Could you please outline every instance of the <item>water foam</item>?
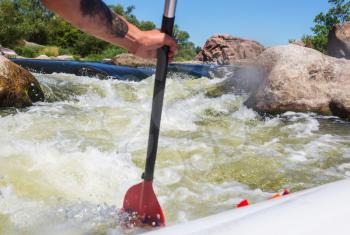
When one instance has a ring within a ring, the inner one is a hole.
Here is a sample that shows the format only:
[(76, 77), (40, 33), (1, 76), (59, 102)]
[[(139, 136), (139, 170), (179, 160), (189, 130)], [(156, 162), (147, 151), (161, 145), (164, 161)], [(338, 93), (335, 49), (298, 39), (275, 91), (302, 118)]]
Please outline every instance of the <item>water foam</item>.
[[(0, 137), (0, 214), (9, 214), (8, 232), (17, 226), (21, 232), (32, 234), (48, 234), (57, 230), (78, 234), (96, 233), (111, 234), (136, 233), (141, 231), (124, 231), (119, 226), (117, 212), (127, 188), (140, 181), (145, 159), (153, 85), (153, 77), (138, 83), (98, 79), (61, 74), (46, 75), (36, 74), (49, 98), (48, 102), (41, 102), (27, 109), (3, 113), (0, 122), (2, 133)], [(293, 190), (299, 190), (349, 176), (350, 137), (345, 130), (350, 127), (332, 118), (322, 119), (314, 114), (289, 112), (279, 116), (265, 119), (243, 105), (246, 95), (232, 93), (232, 88), (214, 95), (207, 91), (217, 88), (222, 80), (205, 78), (194, 80), (175, 79), (168, 80), (163, 114), (155, 181), (155, 189), (170, 224), (182, 222), (230, 209), (239, 201), (246, 198), (254, 202), (265, 200), (275, 191), (287, 187)], [(333, 128), (335, 132), (329, 133), (324, 130), (325, 123)]]

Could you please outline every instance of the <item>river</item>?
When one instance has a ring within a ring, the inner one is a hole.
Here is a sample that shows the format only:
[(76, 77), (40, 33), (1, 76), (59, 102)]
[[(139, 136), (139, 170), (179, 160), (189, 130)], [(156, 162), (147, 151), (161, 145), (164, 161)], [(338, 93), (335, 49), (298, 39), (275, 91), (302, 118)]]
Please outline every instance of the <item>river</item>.
[[(34, 74), (43, 87), (47, 100), (25, 109), (5, 109), (0, 112), (0, 234), (134, 234), (145, 230), (122, 228), (118, 212), (126, 190), (140, 180), (145, 160), (153, 86), (153, 77), (137, 82), (100, 79), (59, 73), (49, 75)], [(236, 203), (244, 199), (257, 203), (286, 188), (294, 192), (342, 179), (350, 176), (350, 124), (334, 117), (323, 117), (315, 114), (287, 112), (278, 116), (264, 117), (242, 105), (248, 94), (216, 91), (223, 79), (191, 79), (173, 74), (167, 82), (167, 86), (155, 178), (155, 189), (169, 225), (180, 223), (234, 208)]]

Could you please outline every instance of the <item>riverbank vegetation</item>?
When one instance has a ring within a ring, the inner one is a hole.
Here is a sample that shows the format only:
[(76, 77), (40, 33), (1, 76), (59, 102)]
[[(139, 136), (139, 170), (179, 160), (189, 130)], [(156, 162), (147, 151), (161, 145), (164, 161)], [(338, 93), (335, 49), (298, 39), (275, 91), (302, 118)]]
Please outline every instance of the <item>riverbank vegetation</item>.
[(350, 21), (350, 0), (327, 0), (332, 6), (327, 13), (320, 13), (315, 17), (314, 21), (315, 25), (312, 29), (314, 35), (304, 35), (301, 40), (308, 46), (327, 54), (328, 36), (331, 29), (337, 24), (338, 24)]
[[(26, 57), (36, 57), (40, 55), (55, 56), (66, 54), (71, 55), (76, 59), (81, 59), (99, 61), (126, 52), (125, 49), (115, 46), (95, 38), (75, 28), (61, 18), (55, 15), (42, 6), (39, 0), (2, 0), (0, 3), (0, 44), (15, 50), (17, 54)], [(175, 58), (178, 61), (190, 60), (194, 58), (198, 49), (190, 40), (190, 35), (176, 26), (175, 29), (175, 37), (179, 44), (179, 50)], [(150, 21), (140, 21), (133, 13), (135, 6), (129, 6), (125, 8), (121, 5), (111, 5), (110, 7), (116, 12), (138, 27), (143, 30), (148, 30), (155, 29), (156, 25)], [(32, 43), (26, 43), (27, 41)]]

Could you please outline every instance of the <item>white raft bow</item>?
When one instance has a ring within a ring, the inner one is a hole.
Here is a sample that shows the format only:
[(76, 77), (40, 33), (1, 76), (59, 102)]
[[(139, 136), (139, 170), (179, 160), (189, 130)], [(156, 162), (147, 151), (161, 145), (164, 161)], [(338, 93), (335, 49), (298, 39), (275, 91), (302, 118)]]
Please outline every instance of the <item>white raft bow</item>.
[(270, 200), (242, 208), (232, 210), (186, 223), (172, 226), (147, 233), (147, 235), (212, 235), (216, 234), (225, 235), (333, 235), (350, 235), (350, 180), (344, 180), (311, 189), (291, 194), (275, 200)]

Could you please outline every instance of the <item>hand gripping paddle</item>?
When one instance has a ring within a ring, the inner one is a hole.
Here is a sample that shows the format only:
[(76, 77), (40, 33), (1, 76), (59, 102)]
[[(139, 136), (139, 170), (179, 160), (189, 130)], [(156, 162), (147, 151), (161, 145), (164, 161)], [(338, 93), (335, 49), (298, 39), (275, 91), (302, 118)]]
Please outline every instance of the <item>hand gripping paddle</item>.
[[(169, 47), (165, 46), (159, 49), (158, 48), (157, 61), (157, 65), (155, 79), (150, 126), (148, 146), (145, 171), (142, 177), (143, 178), (143, 182), (131, 187), (127, 192), (124, 199), (123, 210), (131, 215), (136, 215), (145, 224), (153, 226), (165, 226), (165, 218), (159, 203), (153, 189), (153, 184), (152, 186), (157, 151), (163, 102), (168, 66), (168, 57)], [(173, 35), (173, 29), (175, 17), (176, 0), (165, 0), (165, 7), (161, 31), (171, 36)]]

